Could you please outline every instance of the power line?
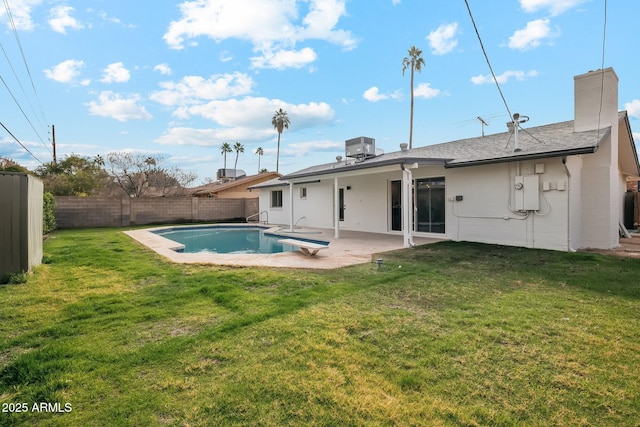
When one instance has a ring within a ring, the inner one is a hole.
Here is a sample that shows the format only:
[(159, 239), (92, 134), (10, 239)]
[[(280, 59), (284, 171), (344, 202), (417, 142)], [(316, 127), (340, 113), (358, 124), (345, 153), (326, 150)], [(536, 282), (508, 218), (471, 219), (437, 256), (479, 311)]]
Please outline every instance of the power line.
[(43, 162), (38, 159), (26, 146), (24, 146), (22, 142), (10, 131), (9, 130), (2, 122), (0, 122), (0, 126), (2, 126), (9, 135), (26, 151), (37, 161), (41, 164), (43, 164)]
[(26, 69), (30, 82), (41, 112), (45, 124), (46, 120), (42, 106), (39, 99), (38, 93), (35, 86), (29, 66), (20, 40), (14, 20), (7, 0), (4, 0), (5, 10), (11, 26), (18, 46)]
[(36, 118), (39, 122), (41, 126), (45, 127), (44, 123), (40, 121), (40, 120), (24, 88), (7, 53), (2, 43), (0, 43), (0, 47), (9, 66), (23, 94), (29, 105), (31, 110), (34, 114)]
[(509, 117), (513, 117), (513, 116), (509, 108), (503, 93), (496, 77), (485, 49), (480, 35), (468, 2), (468, 0), (464, 0), (472, 23), (483, 53), (490, 71), (501, 97), (504, 104), (509, 115)]
[(598, 127), (597, 142), (600, 138), (600, 128), (602, 108), (603, 103), (604, 87), (604, 69), (605, 57), (606, 41), (607, 19), (607, 0), (604, 0), (604, 17), (603, 30), (602, 45), (601, 68), (601, 82), (600, 101), (598, 119)]
[(27, 121), (38, 137), (47, 150), (51, 151), (49, 147), (46, 144), (38, 133), (31, 121), (27, 116), (23, 109), (22, 108), (11, 90), (2, 76), (0, 74), (0, 79), (16, 104), (24, 116)]

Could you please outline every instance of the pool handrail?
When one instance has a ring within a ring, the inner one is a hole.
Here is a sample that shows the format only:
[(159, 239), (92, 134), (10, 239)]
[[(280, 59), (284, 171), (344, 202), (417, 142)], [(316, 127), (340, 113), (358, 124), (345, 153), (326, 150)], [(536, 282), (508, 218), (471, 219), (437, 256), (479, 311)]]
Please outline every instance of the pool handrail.
[(250, 218), (257, 216), (258, 216), (258, 222), (261, 222), (261, 218), (260, 215), (264, 213), (265, 215), (266, 213), (266, 221), (262, 221), (264, 225), (268, 224), (268, 211), (264, 210), (263, 211), (253, 214), (245, 218), (245, 220), (248, 224)]

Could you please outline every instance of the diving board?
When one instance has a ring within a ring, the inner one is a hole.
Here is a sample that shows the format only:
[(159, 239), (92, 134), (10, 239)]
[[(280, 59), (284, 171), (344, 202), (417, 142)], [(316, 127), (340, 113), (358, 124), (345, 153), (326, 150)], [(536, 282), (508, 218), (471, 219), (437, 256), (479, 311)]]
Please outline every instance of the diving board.
[(299, 247), (303, 253), (307, 255), (312, 256), (316, 255), (320, 250), (329, 248), (328, 244), (320, 244), (307, 241), (300, 240), (294, 239), (281, 239), (277, 242), (284, 244), (290, 245), (295, 247)]

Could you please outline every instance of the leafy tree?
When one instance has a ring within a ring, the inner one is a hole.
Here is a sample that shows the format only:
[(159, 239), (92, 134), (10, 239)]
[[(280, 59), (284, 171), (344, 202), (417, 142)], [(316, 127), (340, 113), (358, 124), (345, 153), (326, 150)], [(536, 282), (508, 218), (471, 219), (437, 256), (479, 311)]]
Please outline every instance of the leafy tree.
[(42, 179), (44, 183), (44, 189), (54, 195), (61, 196), (86, 196), (95, 195), (102, 191), (109, 184), (110, 180), (108, 174), (104, 169), (104, 162), (100, 156), (92, 158), (72, 154), (57, 163), (52, 162), (44, 163), (36, 169), (35, 175)]
[(261, 170), (260, 168), (259, 173), (268, 173), (269, 171), (268, 169), (264, 168), (262, 169)]
[(227, 153), (229, 153), (233, 152), (233, 150), (230, 144), (225, 142), (225, 143), (221, 144), (223, 145), (219, 148), (221, 149), (221, 153), (224, 157), (224, 168), (226, 171), (226, 157)]
[(181, 171), (178, 167), (164, 168), (160, 166), (164, 159), (160, 156), (152, 156), (137, 152), (112, 152), (107, 155), (110, 173), (112, 177), (124, 193), (132, 197), (141, 197), (154, 194), (164, 196), (181, 194), (185, 187), (192, 183), (197, 177), (194, 173)]
[(278, 133), (277, 154), (276, 168), (276, 172), (279, 172), (279, 163), (280, 143), (281, 135), (284, 129), (288, 129), (290, 124), (291, 124), (286, 111), (283, 111), (281, 107), (279, 110), (277, 110), (272, 118), (272, 126), (276, 129)]
[(258, 173), (261, 173), (260, 164), (260, 160), (263, 155), (264, 155), (264, 151), (262, 147), (258, 147), (255, 152), (258, 156)]
[(6, 158), (0, 158), (0, 171), (15, 172), (22, 172), (26, 173), (29, 172), (28, 169), (20, 165), (14, 161), (10, 159)]
[(241, 143), (237, 142), (236, 142), (233, 147), (233, 149), (236, 153), (236, 156), (234, 166), (234, 170), (237, 170), (237, 165), (238, 157), (240, 153), (244, 153), (245, 149), (243, 145)]
[(52, 193), (48, 192), (44, 192), (43, 197), (43, 234), (48, 234), (55, 230), (57, 226), (56, 222), (55, 213), (55, 199)]
[(408, 50), (409, 56), (402, 59), (403, 69), (403, 75), (407, 68), (411, 68), (410, 91), (411, 97), (410, 114), (410, 124), (409, 147), (411, 150), (412, 146), (413, 126), (414, 104), (414, 71), (422, 72), (420, 71), (425, 64), (424, 60), (421, 56), (423, 51), (413, 46)]

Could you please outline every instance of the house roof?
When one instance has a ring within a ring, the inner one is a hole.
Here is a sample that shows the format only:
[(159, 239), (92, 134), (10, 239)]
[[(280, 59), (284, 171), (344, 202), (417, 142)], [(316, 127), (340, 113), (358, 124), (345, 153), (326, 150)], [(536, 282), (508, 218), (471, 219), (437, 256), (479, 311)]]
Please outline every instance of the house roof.
[[(563, 122), (523, 129), (518, 131), (518, 141), (519, 151), (514, 151), (514, 133), (507, 132), (449, 142), (388, 153), (360, 161), (351, 159), (314, 166), (286, 175), (279, 182), (282, 186), (282, 180), (303, 178), (396, 164), (406, 164), (411, 163), (440, 165), (449, 168), (544, 158), (593, 153), (612, 131), (610, 127), (575, 133), (573, 120)], [(635, 158), (635, 174), (640, 170), (626, 111), (618, 113), (619, 121), (625, 121), (627, 126), (620, 126), (620, 132), (628, 132)]]
[(251, 185), (251, 183), (260, 181), (266, 178), (277, 179), (282, 175), (276, 172), (266, 172), (258, 174), (243, 177), (224, 183), (214, 182), (189, 189), (187, 193), (194, 196), (201, 195), (213, 195), (225, 190), (233, 189), (234, 187)]

